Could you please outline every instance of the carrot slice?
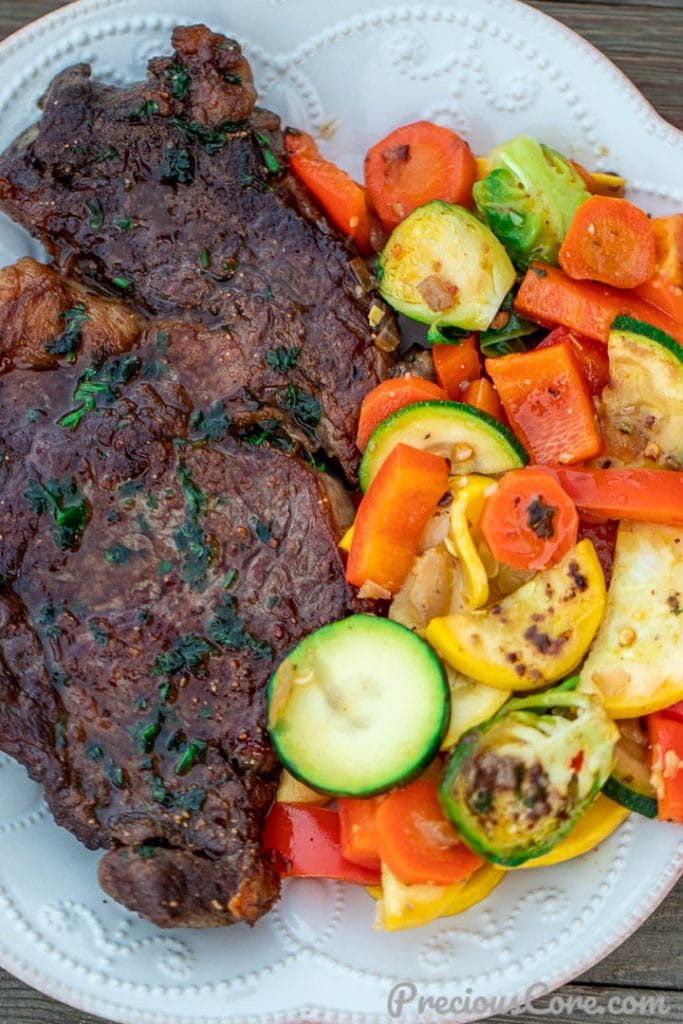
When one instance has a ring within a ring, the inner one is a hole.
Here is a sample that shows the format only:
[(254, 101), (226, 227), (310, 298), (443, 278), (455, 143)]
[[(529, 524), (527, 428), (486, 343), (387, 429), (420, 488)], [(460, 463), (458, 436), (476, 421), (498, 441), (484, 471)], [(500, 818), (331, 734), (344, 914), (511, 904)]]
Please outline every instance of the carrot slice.
[(551, 462), (570, 463), (594, 457), (602, 451), (602, 439), (597, 426), (594, 406), (587, 382), (570, 344), (566, 341), (548, 348), (486, 360), (486, 369), (493, 381), (511, 425), (531, 453), (535, 463)]
[(452, 885), (464, 880), (483, 864), (482, 860), (463, 843), (445, 816), (438, 799), (438, 782), (423, 776), (406, 787), (391, 792), (381, 803), (376, 813), (377, 842), (380, 858), (403, 884), (421, 884)]
[(285, 142), (291, 168), (296, 176), (310, 191), (333, 223), (345, 234), (352, 237), (361, 253), (368, 255), (374, 251), (370, 239), (372, 220), (367, 201), (366, 190), (338, 166), (322, 157), (314, 140), (305, 133), (288, 132), (285, 136)]
[(423, 378), (410, 376), (393, 378), (383, 381), (364, 397), (361, 407), (357, 436), (357, 444), (361, 452), (365, 448), (374, 429), (390, 415), (407, 405), (423, 401), (446, 400), (449, 396), (436, 384)]
[(573, 279), (595, 281), (625, 289), (634, 288), (650, 278), (655, 270), (655, 235), (650, 220), (644, 212), (625, 199), (594, 195), (577, 209), (559, 252), (559, 265)]
[(343, 858), (366, 867), (379, 869), (380, 862), (377, 850), (376, 811), (382, 798), (338, 798), (338, 805), (340, 828), (341, 850)]
[(574, 281), (558, 268), (543, 263), (534, 263), (524, 277), (514, 303), (515, 312), (547, 328), (561, 324), (587, 337), (607, 343), (613, 320), (621, 314), (650, 324), (666, 332), (683, 344), (683, 327), (670, 317), (632, 292), (615, 289), (605, 285), (584, 281)]
[(514, 568), (540, 570), (557, 564), (577, 542), (579, 520), (575, 505), (557, 481), (541, 470), (527, 468), (509, 472), (500, 480), (491, 494), (486, 497), (478, 525), (485, 541), (497, 560)]
[(349, 582), (359, 587), (370, 581), (392, 594), (400, 588), (409, 572), (417, 552), (423, 530), (448, 486), (449, 467), (446, 459), (404, 444), (397, 444), (380, 468), (363, 498), (357, 512), (351, 547), (348, 558), (346, 577)]
[(461, 401), (487, 413), (504, 424), (508, 422), (503, 405), (497, 392), (489, 380), (482, 378), (469, 384), (464, 393)]
[(426, 121), (419, 121), (396, 129), (369, 150), (365, 160), (365, 182), (372, 203), (384, 227), (391, 230), (418, 206), (436, 199), (466, 206), (472, 206), (472, 189), (477, 173), (476, 161), (468, 145), (460, 136), (446, 128)]
[(609, 362), (606, 346), (601, 342), (585, 337), (567, 327), (561, 326), (556, 328), (537, 346), (536, 350), (548, 348), (565, 341), (569, 342), (585, 374), (591, 392), (594, 396), (600, 395), (609, 382)]
[(481, 376), (481, 363), (478, 346), (478, 334), (472, 334), (463, 338), (459, 344), (437, 344), (432, 346), (432, 353), (437, 380), (446, 393), (449, 399), (455, 401), (462, 401), (463, 392), (467, 385)]
[(651, 222), (655, 237), (656, 259), (656, 269), (657, 273), (679, 287), (683, 287), (683, 214), (676, 214), (665, 217), (655, 218)]

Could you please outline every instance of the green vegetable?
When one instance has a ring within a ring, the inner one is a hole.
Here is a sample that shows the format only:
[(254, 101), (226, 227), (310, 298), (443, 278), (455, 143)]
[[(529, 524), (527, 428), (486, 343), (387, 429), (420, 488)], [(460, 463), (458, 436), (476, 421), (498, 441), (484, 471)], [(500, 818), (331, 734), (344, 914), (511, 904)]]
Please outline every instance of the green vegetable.
[(174, 61), (167, 73), (170, 80), (172, 95), (176, 98), (182, 100), (187, 98), (191, 81), (191, 77), (187, 67), (178, 61)]
[[(273, 651), (269, 644), (263, 641), (255, 639), (245, 628), (245, 621), (239, 616), (236, 599), (230, 595), (225, 595), (214, 608), (214, 617), (209, 624), (207, 632), (210, 639), (221, 646), (237, 651), (246, 651), (256, 659), (272, 659)], [(232, 581), (225, 584), (226, 588), (231, 585)]]
[(526, 351), (528, 347), (522, 339), (538, 332), (538, 325), (519, 316), (513, 309), (515, 290), (509, 292), (489, 329), (480, 333), (479, 341), (482, 354), (486, 357), (497, 357), (516, 352)]
[(450, 754), (439, 796), (445, 813), (465, 842), (485, 859), (506, 866), (516, 866), (550, 851), (571, 829), (602, 788), (611, 772), (618, 731), (595, 696), (586, 692), (558, 688), (509, 702), (494, 718), (462, 736)]
[(631, 465), (683, 469), (683, 347), (667, 334), (647, 324), (625, 317), (618, 317), (613, 323), (608, 342), (609, 382), (602, 395), (602, 424), (608, 452), (622, 457)]
[(292, 347), (278, 346), (273, 350), (266, 353), (265, 358), (266, 363), (274, 370), (279, 373), (286, 374), (297, 365), (298, 360), (300, 353), (300, 347)]
[[(130, 356), (112, 358), (103, 366), (96, 362), (80, 377), (72, 396), (73, 403), (79, 403), (77, 407), (59, 419), (58, 424), (66, 429), (75, 430), (85, 414), (100, 406), (111, 406), (120, 396), (120, 387), (130, 382), (139, 372), (141, 364), (138, 358)], [(136, 485), (137, 490), (142, 485)]]
[(583, 179), (563, 155), (527, 136), (520, 135), (495, 149), (488, 158), (492, 170), (483, 180), (475, 184), (473, 193), (478, 211), (499, 240), (504, 244), (515, 265), (524, 268), (536, 260), (556, 264), (560, 247), (578, 206), (589, 198)]
[(193, 739), (186, 746), (175, 766), (174, 771), (176, 775), (184, 775), (189, 771), (206, 750), (207, 745), (203, 740)]
[(102, 227), (104, 219), (104, 215), (100, 201), (96, 198), (92, 198), (86, 201), (86, 206), (91, 215), (90, 222), (89, 221), (90, 227), (93, 232), (98, 232)]
[(630, 810), (652, 819), (657, 817), (658, 809), (657, 796), (651, 782), (650, 769), (647, 762), (647, 738), (638, 719), (627, 719), (616, 723), (619, 729), (620, 737), (615, 750), (615, 766), (603, 789), (604, 794)]
[(194, 179), (194, 159), (190, 151), (186, 148), (168, 144), (165, 148), (160, 169), (160, 176), (163, 181), (169, 183), (190, 184)]
[(204, 441), (221, 441), (228, 435), (232, 422), (232, 418), (228, 413), (223, 402), (219, 400), (208, 412), (197, 410), (192, 413), (189, 424), (190, 430), (200, 435), (200, 439)]
[(449, 691), (441, 664), (427, 644), (405, 627), (386, 619), (367, 615), (355, 615), (317, 630), (296, 646), (279, 665), (268, 686), (268, 727), (279, 758), (292, 774), (315, 789), (337, 795), (366, 796), (403, 784), (426, 767), (437, 753), (449, 719)]
[(365, 492), (385, 459), (399, 442), (453, 460), (454, 472), (496, 475), (525, 465), (528, 461), (528, 454), (512, 432), (492, 416), (467, 404), (442, 401), (427, 401), (407, 406), (388, 417), (374, 431), (366, 447), (359, 471), (360, 488)]
[(455, 327), (470, 331), (487, 329), (515, 281), (515, 270), (505, 250), (493, 233), (468, 210), (440, 201), (433, 201), (415, 210), (394, 230), (377, 262), (376, 273), (382, 297), (398, 311), (411, 318), (437, 327)]
[(178, 471), (184, 494), (187, 513), (184, 523), (172, 536), (179, 552), (183, 557), (182, 580), (199, 592), (205, 585), (208, 571), (216, 556), (216, 546), (210, 535), (206, 534), (201, 525), (206, 513), (207, 505), (207, 495), (193, 483), (191, 476), (185, 465), (180, 463)]
[(200, 678), (206, 674), (205, 668), (207, 659), (210, 654), (215, 653), (214, 647), (206, 638), (196, 634), (185, 634), (177, 639), (171, 649), (160, 655), (156, 656), (151, 672), (152, 676), (171, 676), (178, 673), (191, 672)]

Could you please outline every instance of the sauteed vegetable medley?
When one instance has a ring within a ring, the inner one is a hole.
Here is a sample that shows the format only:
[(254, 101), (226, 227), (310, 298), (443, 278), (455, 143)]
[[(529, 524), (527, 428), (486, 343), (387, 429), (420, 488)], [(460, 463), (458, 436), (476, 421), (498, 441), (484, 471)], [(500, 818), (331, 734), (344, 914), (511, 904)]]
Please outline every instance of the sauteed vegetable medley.
[(336, 878), (367, 886), (377, 902), (377, 926), (393, 931), (459, 912), (484, 898), (513, 869), (552, 865), (581, 854), (608, 836), (630, 812), (683, 825), (683, 213), (654, 219), (623, 197), (626, 183), (614, 174), (592, 173), (532, 138), (521, 136), (476, 159), (465, 141), (444, 127), (420, 121), (397, 129), (368, 151), (364, 188), (322, 157), (311, 137), (293, 132), (287, 138), (292, 167), (334, 221), (374, 263), (377, 289), (395, 311), (423, 324), (434, 371), (388, 379), (365, 397), (358, 422), (361, 496), (354, 524), (340, 543), (348, 554), (347, 579), (377, 614), (356, 614), (308, 636), (279, 663), (268, 690), (269, 730), (284, 768), (279, 794), (266, 822), (265, 841), (285, 875)]

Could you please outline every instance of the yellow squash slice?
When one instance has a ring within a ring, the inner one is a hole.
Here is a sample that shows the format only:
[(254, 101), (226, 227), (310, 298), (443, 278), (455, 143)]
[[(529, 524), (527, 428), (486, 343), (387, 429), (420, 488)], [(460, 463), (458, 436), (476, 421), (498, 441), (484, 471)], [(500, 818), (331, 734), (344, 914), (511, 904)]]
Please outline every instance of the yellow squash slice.
[(505, 690), (535, 690), (562, 679), (577, 667), (586, 653), (598, 629), (604, 612), (606, 595), (604, 576), (593, 545), (589, 540), (582, 540), (556, 566), (538, 573), (533, 579), (489, 609), (467, 611), (433, 619), (425, 631), (425, 638), (452, 667), (479, 682)]
[(615, 718), (633, 718), (654, 712), (683, 699), (683, 527), (622, 522), (618, 531), (613, 572), (604, 620), (581, 674), (581, 680), (593, 683), (598, 689), (608, 712)]
[(502, 880), (506, 872), (502, 868), (492, 865), (484, 865), (465, 881), (451, 886), (423, 885), (405, 885), (390, 872), (386, 865), (382, 865), (382, 878), (381, 895), (377, 904), (375, 928), (393, 931), (418, 927), (438, 918), (458, 914), (484, 899)]

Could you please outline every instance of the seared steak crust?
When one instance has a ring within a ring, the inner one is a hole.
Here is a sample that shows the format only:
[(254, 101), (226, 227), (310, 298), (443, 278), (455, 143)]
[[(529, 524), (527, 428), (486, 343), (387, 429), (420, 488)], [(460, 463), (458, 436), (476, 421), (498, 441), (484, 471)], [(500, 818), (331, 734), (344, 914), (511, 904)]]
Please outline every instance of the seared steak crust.
[(359, 457), (354, 443), (358, 409), (364, 394), (388, 372), (387, 358), (376, 346), (367, 318), (371, 299), (350, 268), (351, 247), (333, 231), (288, 174), (278, 117), (254, 106), (255, 95), (249, 68), (237, 44), (198, 25), (173, 31), (174, 56), (150, 61), (148, 81), (121, 90), (92, 82), (88, 65), (73, 66), (56, 77), (43, 101), (44, 117), (0, 159), (0, 206), (42, 240), (62, 271), (120, 295), (139, 312), (192, 322), (194, 331), (201, 327), (211, 349), (229, 347), (232, 366), (224, 384), (235, 415), (240, 401), (248, 415), (254, 402), (282, 411), (294, 408), (311, 448), (319, 445), (337, 459), (353, 482)]

